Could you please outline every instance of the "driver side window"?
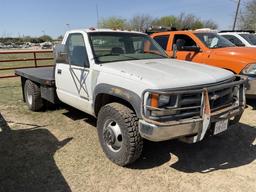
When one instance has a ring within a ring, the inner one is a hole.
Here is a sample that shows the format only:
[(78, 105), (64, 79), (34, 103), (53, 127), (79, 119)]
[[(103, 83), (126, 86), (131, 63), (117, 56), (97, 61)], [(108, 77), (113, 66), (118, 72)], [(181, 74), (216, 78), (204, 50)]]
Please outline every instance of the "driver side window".
[(70, 34), (67, 40), (67, 45), (66, 43), (67, 48), (68, 56), (70, 64), (71, 65), (83, 67), (89, 67), (89, 63), (86, 48), (84, 43), (84, 39), (82, 34), (77, 33), (75, 34)]
[(174, 36), (174, 38), (172, 48), (173, 50), (173, 46), (174, 44), (176, 45), (178, 50), (182, 51), (182, 47), (193, 47), (191, 46), (197, 47), (197, 45), (195, 41), (190, 37), (188, 35), (178, 34)]

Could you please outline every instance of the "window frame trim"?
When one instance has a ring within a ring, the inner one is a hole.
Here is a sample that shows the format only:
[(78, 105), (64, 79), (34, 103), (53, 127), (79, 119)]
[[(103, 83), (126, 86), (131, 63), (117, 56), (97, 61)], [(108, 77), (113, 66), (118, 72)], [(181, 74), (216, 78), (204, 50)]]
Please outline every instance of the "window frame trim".
[[(69, 33), (66, 39), (65, 44), (66, 48), (68, 52), (68, 61), (69, 61), (68, 65), (77, 67), (86, 68), (86, 69), (91, 67), (90, 66), (90, 65), (88, 53), (85, 40), (84, 35), (84, 34), (80, 32), (77, 32), (73, 33)], [(69, 49), (68, 51), (69, 47), (68, 49), (69, 40), (72, 35), (81, 35), (81, 36), (83, 40), (83, 45), (85, 49), (86, 55), (85, 54), (86, 58), (85, 59), (88, 64), (88, 67), (84, 65), (85, 66), (81, 66), (79, 65), (80, 66), (73, 64), (71, 64), (71, 62), (69, 54)]]

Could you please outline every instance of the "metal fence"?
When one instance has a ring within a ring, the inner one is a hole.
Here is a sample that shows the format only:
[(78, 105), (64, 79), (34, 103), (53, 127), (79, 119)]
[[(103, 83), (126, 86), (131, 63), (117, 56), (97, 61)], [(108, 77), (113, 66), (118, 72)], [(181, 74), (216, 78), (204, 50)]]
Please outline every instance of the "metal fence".
[[(0, 72), (3, 71), (13, 70), (17, 69), (26, 68), (47, 67), (52, 66), (53, 64), (49, 62), (49, 64), (45, 65), (39, 65), (39, 62), (37, 61), (42, 61), (53, 60), (53, 57), (39, 57), (38, 54), (47, 53), (51, 53), (54, 51), (50, 50), (4, 50), (6, 51), (0, 50), (0, 55), (20, 55), (21, 57), (17, 59), (3, 59), (2, 61), (0, 57)], [(26, 61), (30, 61), (34, 64), (33, 65), (29, 65), (23, 66), (22, 65), (17, 67), (11, 66), (11, 63), (16, 62), (28, 62)], [(0, 79), (3, 78), (7, 78), (16, 77), (16, 75), (15, 74), (9, 75), (1, 75), (0, 73)], [(1, 67), (1, 63), (10, 63), (10, 67)], [(20, 58), (25, 54), (31, 54), (31, 57), (29, 58)]]

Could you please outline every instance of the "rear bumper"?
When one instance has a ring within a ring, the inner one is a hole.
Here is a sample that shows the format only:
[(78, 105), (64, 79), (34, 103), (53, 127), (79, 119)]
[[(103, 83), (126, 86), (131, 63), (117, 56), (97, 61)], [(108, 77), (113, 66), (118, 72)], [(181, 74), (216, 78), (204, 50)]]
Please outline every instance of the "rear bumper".
[(254, 79), (249, 79), (247, 86), (246, 95), (247, 98), (254, 98), (252, 99), (256, 98), (256, 78), (252, 78)]
[(190, 142), (194, 143), (195, 142), (202, 140), (205, 134), (212, 126), (215, 122), (223, 120), (232, 118), (233, 117), (241, 115), (244, 109), (245, 108), (241, 106), (239, 107), (235, 107), (232, 109), (228, 109), (214, 113), (209, 117), (202, 118), (189, 120), (178, 122), (172, 125), (171, 124), (167, 125), (158, 125), (141, 120), (139, 122), (139, 131), (142, 137), (151, 141), (156, 141), (154, 142), (168, 140), (181, 137), (188, 136), (195, 136)]

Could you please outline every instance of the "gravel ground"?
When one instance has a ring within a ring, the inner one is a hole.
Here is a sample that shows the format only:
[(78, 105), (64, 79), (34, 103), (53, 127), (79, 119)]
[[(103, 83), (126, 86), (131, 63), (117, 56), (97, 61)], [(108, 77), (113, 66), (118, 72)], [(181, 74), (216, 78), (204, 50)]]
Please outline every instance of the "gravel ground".
[[(250, 105), (246, 110), (239, 125), (234, 127), (224, 133), (195, 144), (187, 144), (177, 141), (170, 141), (158, 143), (146, 142), (142, 158), (128, 168), (119, 167), (109, 161), (104, 155), (99, 145), (94, 118), (73, 109), (52, 109), (44, 112), (34, 113), (29, 111), (21, 99), (18, 81), (14, 81), (6, 86), (0, 83), (0, 111), (2, 119), (0, 125), (0, 192), (15, 191), (19, 192), (32, 191), (42, 192), (63, 191), (115, 191), (119, 192), (126, 191), (148, 191), (188, 191), (192, 192), (205, 191), (240, 191), (251, 192), (256, 191), (256, 127), (256, 112)], [(251, 100), (251, 104), (256, 102)]]

